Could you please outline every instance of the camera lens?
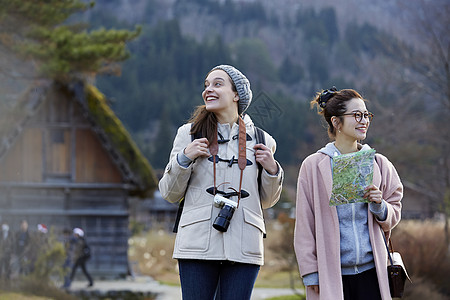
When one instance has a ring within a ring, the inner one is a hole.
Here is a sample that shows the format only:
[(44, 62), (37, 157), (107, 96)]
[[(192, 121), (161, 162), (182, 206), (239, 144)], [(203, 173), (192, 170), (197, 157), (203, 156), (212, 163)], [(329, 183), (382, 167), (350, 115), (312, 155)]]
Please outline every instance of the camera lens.
[(230, 223), (230, 221), (234, 213), (235, 209), (235, 208), (229, 205), (224, 205), (224, 206), (220, 211), (213, 224), (213, 227), (219, 231), (224, 232), (226, 232)]

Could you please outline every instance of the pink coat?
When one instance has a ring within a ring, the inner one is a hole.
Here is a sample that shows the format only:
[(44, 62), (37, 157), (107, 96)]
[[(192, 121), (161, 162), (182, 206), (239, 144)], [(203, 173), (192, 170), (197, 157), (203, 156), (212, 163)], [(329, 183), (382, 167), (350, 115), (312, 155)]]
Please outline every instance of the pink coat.
[[(339, 222), (336, 208), (329, 205), (332, 187), (332, 177), (330, 157), (322, 153), (315, 153), (305, 159), (300, 169), (297, 188), (296, 221), (294, 239), (294, 246), (301, 276), (316, 272), (319, 274), (319, 295), (310, 288), (306, 289), (307, 300), (320, 299), (324, 300), (335, 299), (344, 299), (340, 263), (340, 245)], [(373, 183), (383, 192), (383, 198), (387, 203), (387, 217), (385, 221), (378, 221), (368, 209), (368, 220), (369, 232), (382, 300), (391, 299), (387, 275), (387, 267), (388, 257), (380, 226), (388, 237), (390, 230), (398, 224), (401, 218), (401, 201), (403, 193), (403, 187), (399, 177), (392, 163), (384, 155), (376, 154), (376, 162), (374, 166)]]

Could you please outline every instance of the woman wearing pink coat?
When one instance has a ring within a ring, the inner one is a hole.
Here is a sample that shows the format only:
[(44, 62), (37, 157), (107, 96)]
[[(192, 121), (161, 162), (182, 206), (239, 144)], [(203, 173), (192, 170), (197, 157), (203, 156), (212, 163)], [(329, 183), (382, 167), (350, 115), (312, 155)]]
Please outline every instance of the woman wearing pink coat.
[(318, 94), (311, 104), (318, 106), (319, 114), (325, 118), (328, 125), (328, 133), (332, 141), (324, 147), (304, 160), (300, 168), (297, 188), (296, 219), (294, 245), (300, 272), (305, 286), (307, 299), (343, 299), (347, 300), (360, 299), (368, 300), (391, 299), (387, 274), (387, 252), (382, 234), (389, 236), (390, 232), (401, 220), (401, 201), (403, 194), (403, 186), (393, 165), (385, 156), (376, 153), (373, 165), (373, 180), (357, 198), (351, 201), (343, 200), (345, 204), (337, 205), (330, 205), (333, 185), (333, 167), (337, 156), (371, 149), (369, 145), (358, 143), (365, 139), (373, 114), (367, 111), (364, 98), (352, 89), (337, 90), (333, 87)]

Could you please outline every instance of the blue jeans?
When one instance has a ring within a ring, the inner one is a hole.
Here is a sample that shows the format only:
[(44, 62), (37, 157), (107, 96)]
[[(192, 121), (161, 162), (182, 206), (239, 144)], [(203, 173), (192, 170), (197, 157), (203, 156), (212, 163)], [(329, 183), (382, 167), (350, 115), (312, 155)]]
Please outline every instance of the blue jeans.
[(254, 284), (260, 269), (259, 265), (239, 263), (227, 261), (198, 260), (178, 259), (183, 300), (212, 300), (219, 285), (220, 287), (217, 297), (221, 300), (250, 299)]

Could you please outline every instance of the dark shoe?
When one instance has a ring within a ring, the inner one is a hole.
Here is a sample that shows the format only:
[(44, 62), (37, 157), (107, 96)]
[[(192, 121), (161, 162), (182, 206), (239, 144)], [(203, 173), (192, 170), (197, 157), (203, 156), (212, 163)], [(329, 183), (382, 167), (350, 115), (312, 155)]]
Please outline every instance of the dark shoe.
[(93, 282), (92, 282), (88, 284), (87, 287), (92, 287), (93, 286)]

